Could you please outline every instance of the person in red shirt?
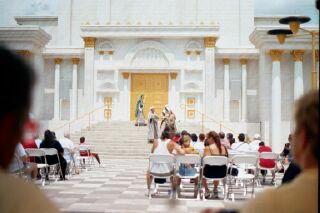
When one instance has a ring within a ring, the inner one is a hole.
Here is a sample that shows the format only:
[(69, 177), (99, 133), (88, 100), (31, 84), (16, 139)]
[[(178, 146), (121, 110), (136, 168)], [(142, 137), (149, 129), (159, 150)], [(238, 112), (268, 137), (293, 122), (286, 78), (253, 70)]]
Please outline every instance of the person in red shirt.
[[(269, 168), (274, 168), (276, 164), (274, 160), (268, 159), (260, 159), (259, 165), (262, 167)], [(262, 140), (259, 144), (259, 148), (258, 151), (259, 153), (266, 152), (272, 152), (272, 151), (271, 147), (265, 145), (263, 141)], [(263, 182), (265, 182), (265, 178), (267, 173), (267, 170), (261, 170), (261, 174), (263, 175)], [(272, 176), (273, 176), (272, 182), (274, 181), (275, 177), (275, 172), (272, 172)]]

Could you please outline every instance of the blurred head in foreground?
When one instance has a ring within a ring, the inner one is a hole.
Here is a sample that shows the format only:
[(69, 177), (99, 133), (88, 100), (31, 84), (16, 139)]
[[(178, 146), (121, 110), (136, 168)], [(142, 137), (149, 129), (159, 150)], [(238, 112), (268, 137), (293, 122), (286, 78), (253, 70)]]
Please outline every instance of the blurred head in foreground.
[(17, 144), (21, 139), (23, 132), (23, 128), (29, 113), (32, 89), (35, 78), (33, 70), (19, 57), (11, 52), (0, 46), (0, 66), (1, 72), (0, 95), (1, 99), (0, 110), (0, 166), (3, 170), (7, 168), (14, 153), (15, 148)]

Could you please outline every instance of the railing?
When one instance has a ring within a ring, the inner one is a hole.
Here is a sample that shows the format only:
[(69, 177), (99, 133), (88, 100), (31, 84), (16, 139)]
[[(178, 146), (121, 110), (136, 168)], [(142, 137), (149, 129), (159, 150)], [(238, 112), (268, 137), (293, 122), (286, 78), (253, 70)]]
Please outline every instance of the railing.
[[(193, 107), (195, 106), (193, 105), (182, 104), (180, 107), (184, 110), (184, 116), (186, 121), (187, 111), (188, 110), (193, 110), (201, 116), (201, 131), (204, 132), (205, 125), (203, 124), (206, 122), (211, 122), (216, 124), (219, 125), (219, 131), (221, 132), (223, 128), (230, 131), (231, 132), (235, 134), (237, 134), (237, 132), (228, 127), (224, 125), (220, 122), (210, 117), (204, 113), (194, 108)], [(190, 106), (194, 106), (192, 107), (188, 107)]]
[[(86, 127), (90, 129), (90, 127), (93, 123), (95, 120), (93, 119), (94, 113), (95, 113), (99, 110), (103, 109), (112, 109), (113, 104), (107, 104), (102, 106), (101, 106), (94, 109), (93, 110), (82, 115), (77, 117), (77, 118), (66, 123), (54, 129), (54, 131), (59, 131), (65, 128), (66, 127), (68, 127), (68, 131), (70, 134), (72, 125), (74, 125), (75, 128), (74, 129), (81, 129)], [(110, 117), (106, 117), (107, 121), (109, 121)], [(82, 123), (80, 122), (84, 120), (84, 122)], [(78, 125), (78, 128), (77, 127)]]

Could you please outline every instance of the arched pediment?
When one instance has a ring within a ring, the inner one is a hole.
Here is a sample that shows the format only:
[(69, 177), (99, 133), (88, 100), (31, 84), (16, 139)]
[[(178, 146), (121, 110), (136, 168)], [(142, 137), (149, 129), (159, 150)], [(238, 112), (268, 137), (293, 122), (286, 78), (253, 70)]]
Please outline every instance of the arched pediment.
[(164, 53), (160, 50), (156, 48), (151, 47), (150, 49), (149, 47), (138, 51), (134, 56), (131, 61), (130, 65), (133, 66), (156, 66), (165, 67), (169, 66), (169, 62)]
[(202, 46), (200, 42), (193, 40), (192, 40), (188, 42), (185, 47), (186, 50), (198, 50), (202, 49)]
[(186, 83), (184, 86), (185, 90), (198, 90), (200, 88), (198, 84), (193, 82), (188, 82), (190, 83)]
[(113, 44), (109, 41), (106, 41), (102, 42), (99, 44), (97, 49), (99, 50), (110, 51), (108, 50), (113, 50)]
[(106, 90), (115, 89), (115, 87), (113, 83), (109, 82), (104, 82), (106, 83), (102, 83), (99, 87), (100, 90)]
[(129, 52), (126, 57), (127, 64), (131, 66), (142, 67), (151, 67), (149, 66), (156, 67), (154, 66), (161, 67), (169, 67), (172, 62), (174, 58), (173, 54), (168, 50), (168, 48), (161, 43), (156, 41), (145, 41), (138, 44), (133, 48)]

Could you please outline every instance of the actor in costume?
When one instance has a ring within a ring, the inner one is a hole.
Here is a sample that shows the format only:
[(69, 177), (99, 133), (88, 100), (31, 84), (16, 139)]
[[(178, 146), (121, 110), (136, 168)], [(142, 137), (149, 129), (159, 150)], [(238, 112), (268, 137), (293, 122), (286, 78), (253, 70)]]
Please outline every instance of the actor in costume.
[(169, 109), (168, 105), (165, 105), (165, 107), (162, 112), (161, 122), (160, 127), (161, 132), (163, 132), (168, 123), (170, 109)]
[(145, 118), (143, 110), (144, 104), (144, 95), (142, 94), (139, 98), (136, 104), (135, 115), (136, 120), (135, 125), (136, 126), (143, 126), (147, 125), (145, 123)]
[(155, 111), (154, 107), (150, 107), (150, 110), (148, 116), (148, 140), (149, 142), (153, 142), (154, 140), (159, 138), (159, 134), (158, 123), (159, 118), (155, 112)]

